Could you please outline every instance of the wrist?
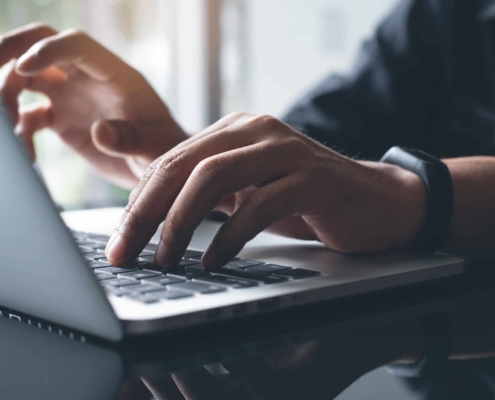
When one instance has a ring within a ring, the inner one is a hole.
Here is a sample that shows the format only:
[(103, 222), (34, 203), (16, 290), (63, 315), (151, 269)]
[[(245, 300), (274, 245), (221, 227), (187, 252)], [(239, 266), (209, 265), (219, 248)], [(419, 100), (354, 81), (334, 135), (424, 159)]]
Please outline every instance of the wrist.
[(400, 167), (395, 165), (375, 162), (363, 162), (366, 166), (371, 168), (383, 177), (380, 181), (382, 187), (380, 190), (380, 202), (387, 210), (388, 219), (383, 228), (389, 230), (390, 244), (389, 248), (405, 248), (416, 236), (422, 227), (426, 218), (427, 196), (426, 188), (421, 178), (416, 174)]
[(397, 180), (397, 196), (399, 197), (396, 202), (398, 213), (403, 216), (402, 224), (398, 225), (397, 241), (394, 247), (403, 248), (408, 246), (418, 234), (425, 222), (427, 205), (427, 193), (425, 185), (421, 177), (414, 173), (397, 166), (392, 166), (394, 169), (394, 174)]

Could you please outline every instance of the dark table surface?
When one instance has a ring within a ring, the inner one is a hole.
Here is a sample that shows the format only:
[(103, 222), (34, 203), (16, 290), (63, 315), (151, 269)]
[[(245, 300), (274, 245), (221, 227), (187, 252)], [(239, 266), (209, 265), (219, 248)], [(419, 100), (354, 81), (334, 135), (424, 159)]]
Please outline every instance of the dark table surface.
[[(495, 398), (495, 342), (495, 320), (492, 309), (495, 304), (495, 269), (492, 260), (470, 264), (466, 273), (458, 277), (303, 308), (284, 313), (262, 315), (254, 319), (178, 332), (172, 335), (134, 340), (116, 346), (43, 324), (10, 319), (6, 311), (0, 320), (0, 398), (5, 399), (144, 399), (214, 399), (375, 399), (476, 399)], [(392, 363), (408, 363), (421, 358), (424, 351), (424, 318), (448, 320), (449, 334), (439, 338), (450, 342), (450, 361), (444, 366), (439, 365), (424, 376), (409, 378), (395, 376), (383, 366)]]

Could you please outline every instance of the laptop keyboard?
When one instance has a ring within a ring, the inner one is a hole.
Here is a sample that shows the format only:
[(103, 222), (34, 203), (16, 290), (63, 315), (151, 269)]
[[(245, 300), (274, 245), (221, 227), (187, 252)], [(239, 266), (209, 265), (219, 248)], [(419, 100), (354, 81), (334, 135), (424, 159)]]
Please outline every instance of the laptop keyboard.
[(289, 281), (319, 277), (321, 274), (315, 271), (266, 263), (254, 260), (234, 259), (225, 266), (211, 273), (201, 266), (202, 251), (187, 250), (179, 264), (172, 268), (163, 269), (154, 263), (154, 251), (148, 248), (142, 251), (138, 258), (124, 267), (112, 266), (106, 258), (104, 253), (109, 236), (105, 236), (72, 231), (72, 234), (89, 266), (93, 271), (96, 278), (106, 293), (146, 304), (156, 303), (165, 300), (178, 300), (196, 296), (211, 295), (232, 290), (245, 290), (263, 285), (281, 284)]

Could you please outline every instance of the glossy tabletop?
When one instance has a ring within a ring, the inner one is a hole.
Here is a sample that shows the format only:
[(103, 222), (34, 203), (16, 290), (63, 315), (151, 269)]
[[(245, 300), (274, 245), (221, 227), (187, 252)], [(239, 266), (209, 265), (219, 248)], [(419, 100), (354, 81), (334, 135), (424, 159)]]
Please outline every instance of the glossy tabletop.
[[(200, 399), (375, 399), (442, 399), (463, 398), (482, 399), (495, 397), (495, 325), (492, 310), (495, 298), (495, 274), (491, 260), (472, 262), (463, 276), (331, 302), (229, 323), (216, 324), (157, 337), (149, 337), (114, 345), (54, 326), (39, 324), (33, 319), (13, 319), (3, 310), (0, 320), (0, 395), (2, 399)], [(422, 358), (425, 348), (425, 319), (445, 318), (448, 322), (448, 333), (438, 337), (437, 346), (444, 340), (449, 340), (450, 362), (422, 376), (410, 378), (396, 376), (393, 369), (383, 367), (392, 364), (406, 364)], [(76, 212), (65, 217), (73, 227), (78, 217)], [(103, 234), (109, 228), (101, 227)]]

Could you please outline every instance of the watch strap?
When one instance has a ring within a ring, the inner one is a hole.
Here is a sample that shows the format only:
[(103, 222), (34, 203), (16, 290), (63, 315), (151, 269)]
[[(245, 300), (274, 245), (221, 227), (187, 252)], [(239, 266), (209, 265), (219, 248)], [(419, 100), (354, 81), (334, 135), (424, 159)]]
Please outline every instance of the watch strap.
[(434, 250), (450, 237), (450, 225), (453, 209), (453, 198), (454, 194), (452, 180), (448, 167), (440, 160), (420, 150), (412, 149), (404, 149), (397, 146), (393, 147), (382, 157), (381, 162), (397, 165), (418, 175), (423, 181), (426, 187), (427, 199), (427, 206), (424, 224), (416, 236), (410, 244), (409, 248), (419, 250)]

